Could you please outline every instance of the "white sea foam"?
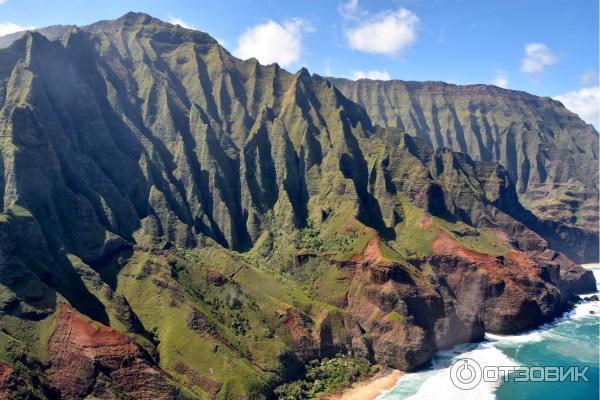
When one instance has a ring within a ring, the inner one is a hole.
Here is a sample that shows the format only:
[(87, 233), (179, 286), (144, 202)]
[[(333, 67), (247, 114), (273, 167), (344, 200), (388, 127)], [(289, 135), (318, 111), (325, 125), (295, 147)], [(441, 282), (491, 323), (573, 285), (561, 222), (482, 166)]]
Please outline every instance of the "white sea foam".
[[(522, 343), (526, 343), (537, 342), (543, 340), (543, 336), (542, 334), (546, 326), (541, 326), (538, 330), (516, 335), (501, 335), (488, 333), (484, 334), (486, 339), (492, 342), (503, 342)], [(551, 325), (547, 325), (548, 329)]]
[(600, 263), (591, 263), (587, 264), (581, 264), (581, 266), (587, 269), (600, 269)]
[(578, 304), (573, 310), (569, 313), (568, 318), (574, 320), (580, 320), (585, 318), (589, 318), (591, 316), (596, 316), (596, 318), (600, 318), (600, 302), (596, 301), (591, 302), (586, 302)]
[(397, 389), (379, 397), (380, 400), (389, 400), (403, 398), (415, 400), (443, 398), (451, 400), (456, 399), (465, 400), (494, 399), (494, 390), (501, 382), (482, 382), (474, 389), (467, 391), (459, 389), (452, 384), (450, 377), (450, 366), (456, 360), (462, 358), (469, 358), (476, 361), (482, 368), (489, 366), (516, 366), (515, 361), (511, 359), (489, 342), (482, 342), (469, 351), (461, 352), (460, 347), (438, 353), (433, 361), (433, 368), (427, 371), (405, 375), (399, 381)]
[[(572, 319), (579, 320), (590, 317), (590, 315), (595, 315), (600, 317), (600, 302), (596, 301), (592, 302), (584, 302), (579, 304), (571, 311), (567, 317)], [(597, 283), (600, 287), (600, 264), (582, 264), (584, 268), (592, 270)], [(600, 296), (600, 291), (595, 293), (580, 296), (581, 298), (585, 298), (589, 296), (594, 295)]]

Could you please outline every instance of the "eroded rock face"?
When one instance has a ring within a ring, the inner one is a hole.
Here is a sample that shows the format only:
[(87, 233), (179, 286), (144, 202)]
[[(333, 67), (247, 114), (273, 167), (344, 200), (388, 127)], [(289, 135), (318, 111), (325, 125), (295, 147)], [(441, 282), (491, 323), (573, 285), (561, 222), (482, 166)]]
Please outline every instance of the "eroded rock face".
[(283, 318), (283, 325), (289, 334), (295, 352), (299, 360), (304, 362), (313, 358), (318, 357), (318, 347), (308, 322), (301, 313), (294, 309), (288, 309), (285, 316)]
[(579, 235), (596, 235), (587, 245), (598, 247), (598, 132), (557, 101), (520, 92), (487, 85), (455, 85), (442, 82), (414, 82), (397, 80), (383, 81), (363, 79), (357, 81), (335, 78), (328, 78), (347, 97), (364, 106), (374, 124), (389, 128), (395, 128), (426, 141), (433, 148), (445, 147), (468, 154), (474, 159), (484, 161), (497, 161), (506, 167), (523, 202), (543, 220), (564, 223), (564, 231), (575, 225), (584, 232)]
[(553, 318), (571, 306), (574, 300), (573, 293), (578, 293), (595, 290), (595, 284), (590, 279), (591, 272), (585, 270), (566, 259), (550, 261), (547, 254), (535, 252), (510, 251), (507, 256), (494, 257), (466, 249), (443, 233), (440, 233), (433, 246), (434, 254), (429, 261), (442, 283), (448, 286), (454, 294), (459, 308), (472, 311), (482, 321), (486, 331), (505, 334), (518, 332), (532, 328)]
[[(548, 321), (568, 309), (575, 300), (574, 293), (595, 291), (595, 284), (590, 271), (584, 270), (560, 254), (550, 250), (526, 252), (512, 249), (506, 256), (495, 257), (466, 249), (444, 232), (440, 232), (433, 244), (433, 255), (415, 261), (416, 265), (391, 263), (383, 260), (377, 248), (377, 238), (370, 241), (361, 260), (357, 260), (348, 299), (348, 317), (346, 322), (352, 351), (375, 361), (406, 370), (412, 370), (427, 363), (435, 350), (450, 348), (456, 344), (482, 340), (485, 332), (505, 334), (521, 332)], [(425, 272), (429, 265), (431, 272)]]
[(415, 282), (415, 270), (413, 266), (387, 262), (382, 259), (377, 249), (377, 240), (371, 240), (364, 254), (365, 259), (357, 262), (348, 298), (348, 317), (346, 321), (351, 338), (351, 348), (355, 353), (381, 363), (405, 370), (412, 370), (428, 363), (434, 351), (451, 347), (459, 343), (482, 340), (484, 332), (482, 323), (473, 313), (456, 307), (455, 300), (446, 292), (436, 287), (432, 277), (422, 282)]
[(175, 388), (169, 384), (169, 376), (153, 365), (153, 361), (141, 349), (138, 345), (121, 332), (85, 318), (68, 305), (62, 305), (55, 330), (49, 342), (50, 368), (48, 372), (52, 385), (60, 391), (61, 399), (79, 399), (91, 394), (99, 398), (156, 399), (170, 399), (181, 398)]

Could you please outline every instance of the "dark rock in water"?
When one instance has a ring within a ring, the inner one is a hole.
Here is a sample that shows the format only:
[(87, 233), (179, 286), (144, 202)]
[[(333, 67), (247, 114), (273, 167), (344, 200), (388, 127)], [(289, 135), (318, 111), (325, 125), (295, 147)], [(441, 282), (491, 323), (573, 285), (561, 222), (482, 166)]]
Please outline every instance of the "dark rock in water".
[(584, 300), (587, 301), (599, 301), (599, 299), (598, 295), (591, 295), (593, 296), (584, 297)]

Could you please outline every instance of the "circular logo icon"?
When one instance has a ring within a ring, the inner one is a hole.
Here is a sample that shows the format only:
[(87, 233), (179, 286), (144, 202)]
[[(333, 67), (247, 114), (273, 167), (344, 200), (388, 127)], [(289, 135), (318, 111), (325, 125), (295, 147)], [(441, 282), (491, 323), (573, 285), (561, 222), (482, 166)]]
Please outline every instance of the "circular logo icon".
[(453, 384), (458, 388), (464, 390), (470, 390), (477, 386), (481, 380), (482, 376), (482, 371), (479, 365), (475, 360), (468, 358), (461, 358), (454, 362), (450, 370), (450, 378)]

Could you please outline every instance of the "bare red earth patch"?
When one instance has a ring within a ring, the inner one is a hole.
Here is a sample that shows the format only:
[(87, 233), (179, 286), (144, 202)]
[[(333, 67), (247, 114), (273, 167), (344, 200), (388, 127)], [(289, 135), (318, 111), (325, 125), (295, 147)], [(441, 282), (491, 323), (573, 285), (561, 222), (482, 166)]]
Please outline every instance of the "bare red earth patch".
[(294, 346), (296, 354), (301, 360), (309, 358), (315, 346), (315, 341), (309, 328), (305, 322), (303, 317), (298, 310), (291, 308), (286, 311), (285, 319), (283, 322), (284, 327), (289, 334)]
[(473, 262), (475, 262), (481, 265), (489, 265), (497, 263), (497, 259), (492, 256), (474, 251), (465, 247), (458, 242), (443, 231), (439, 231), (437, 237), (432, 244), (432, 249), (435, 254), (459, 256)]
[(420, 220), (419, 224), (420, 228), (425, 229), (431, 226), (433, 222), (432, 218), (428, 215), (423, 215)]
[(19, 383), (14, 377), (13, 373), (14, 371), (11, 367), (4, 363), (0, 362), (0, 400), (7, 400), (11, 399), (15, 389)]
[[(443, 231), (439, 231), (437, 236), (432, 245), (432, 249), (435, 254), (456, 256), (477, 264), (481, 268), (497, 277), (500, 275), (505, 277), (508, 275), (526, 275), (530, 278), (537, 278), (539, 270), (537, 264), (532, 261), (527, 254), (516, 250), (512, 250), (507, 254), (505, 258), (488, 255), (466, 248), (456, 240)], [(501, 269), (505, 264), (510, 266), (510, 269)]]
[(123, 395), (138, 399), (156, 400), (173, 398), (175, 392), (168, 375), (153, 365), (153, 361), (143, 352), (139, 346), (123, 333), (98, 322), (85, 318), (69, 305), (63, 304), (60, 309), (55, 330), (49, 342), (50, 369), (48, 375), (53, 386), (60, 391), (63, 398), (80, 398), (91, 395), (101, 398), (118, 398)]
[(383, 258), (378, 244), (379, 242), (379, 237), (375, 235), (368, 243), (363, 252), (363, 259), (366, 261), (377, 261)]
[(4, 363), (0, 362), (0, 385), (4, 384), (12, 374), (13, 370), (11, 367)]

